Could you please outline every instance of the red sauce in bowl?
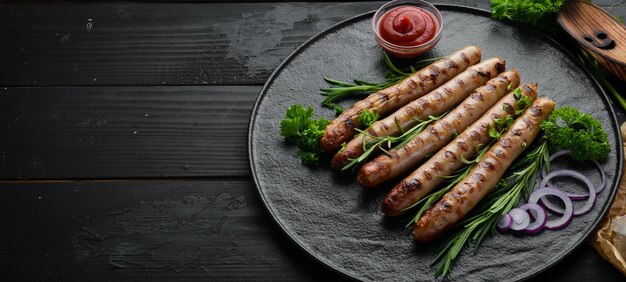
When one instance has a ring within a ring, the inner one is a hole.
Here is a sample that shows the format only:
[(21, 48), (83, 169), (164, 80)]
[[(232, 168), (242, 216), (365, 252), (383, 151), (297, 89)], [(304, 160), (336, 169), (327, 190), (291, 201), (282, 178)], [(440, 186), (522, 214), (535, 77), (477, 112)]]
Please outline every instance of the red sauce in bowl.
[(386, 41), (393, 44), (403, 46), (416, 46), (427, 42), (435, 36), (438, 30), (438, 24), (433, 14), (421, 8), (413, 6), (401, 6), (385, 13), (379, 22), (378, 29), (381, 37)]

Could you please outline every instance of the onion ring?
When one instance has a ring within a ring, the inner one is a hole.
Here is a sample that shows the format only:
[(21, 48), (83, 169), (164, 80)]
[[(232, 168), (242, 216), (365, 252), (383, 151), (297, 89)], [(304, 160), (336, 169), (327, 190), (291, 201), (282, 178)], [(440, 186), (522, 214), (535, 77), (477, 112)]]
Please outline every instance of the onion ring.
[[(595, 187), (596, 194), (598, 194), (604, 190), (607, 184), (607, 177), (605, 172), (597, 161), (594, 160), (592, 161), (600, 173), (601, 175), (601, 184), (597, 187)], [(562, 150), (555, 153), (549, 157), (549, 161), (551, 162), (558, 158), (562, 156), (567, 156), (571, 155), (571, 150)], [(588, 195), (573, 194), (565, 193), (574, 200), (580, 200), (587, 199)], [(542, 179), (545, 179), (547, 175), (546, 170), (542, 168), (541, 173)], [(540, 185), (535, 188), (544, 188)], [(554, 186), (549, 182), (548, 182), (549, 186)], [(547, 184), (543, 187), (548, 186)]]
[(504, 214), (498, 221), (496, 225), (497, 229), (501, 232), (505, 232), (511, 229), (512, 223), (513, 225), (513, 220), (511, 216), (507, 213), (508, 214)]
[(530, 214), (534, 219), (526, 228), (521, 231), (528, 234), (534, 234), (538, 233), (545, 228), (546, 223), (548, 218), (545, 209), (539, 205), (535, 203), (528, 203), (521, 206), (520, 209), (524, 210)]
[[(587, 194), (587, 201), (583, 207), (579, 209), (575, 209), (572, 214), (575, 216), (583, 215), (589, 212), (594, 205), (595, 204), (596, 194), (595, 188), (589, 179), (585, 176), (577, 172), (570, 170), (564, 169), (562, 170), (557, 170), (550, 173), (541, 181), (540, 187), (542, 188), (546, 187), (549, 180), (554, 177), (563, 176), (567, 176), (575, 178), (585, 183), (589, 190), (589, 194)], [(542, 196), (541, 202), (547, 209), (555, 213), (559, 214), (563, 214), (565, 211), (561, 208), (557, 207), (546, 198)], [(567, 196), (573, 200), (578, 200), (579, 198), (573, 196), (577, 195), (572, 195), (565, 193)]]
[(555, 188), (547, 187), (538, 189), (531, 194), (528, 200), (529, 203), (533, 203), (537, 204), (540, 199), (545, 196), (551, 195), (559, 197), (563, 201), (565, 205), (565, 209), (563, 214), (560, 218), (552, 220), (548, 220), (545, 225), (545, 228), (552, 230), (556, 230), (561, 229), (568, 225), (571, 221), (573, 217), (573, 213), (574, 209), (572, 201), (564, 192)]
[(520, 231), (525, 229), (529, 226), (530, 222), (530, 217), (528, 213), (524, 210), (520, 208), (515, 208), (510, 210), (508, 214), (510, 215), (512, 219), (512, 223), (511, 228), (513, 230)]

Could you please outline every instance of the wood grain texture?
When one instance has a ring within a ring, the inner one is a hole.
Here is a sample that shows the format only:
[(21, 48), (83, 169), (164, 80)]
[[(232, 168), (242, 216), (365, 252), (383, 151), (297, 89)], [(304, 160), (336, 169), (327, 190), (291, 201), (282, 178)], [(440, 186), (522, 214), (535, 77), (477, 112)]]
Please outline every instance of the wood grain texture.
[(192, 86), (188, 87), (68, 87), (46, 88), (0, 88), (0, 135), (5, 137), (0, 139), (0, 179), (51, 179), (106, 178), (249, 176), (246, 144), (248, 124), (252, 107), (260, 88), (256, 86), (215, 86), (211, 87)]
[[(233, 281), (296, 281), (344, 280), (304, 254), (284, 236), (265, 211), (251, 181), (196, 181), (144, 182), (128, 181), (106, 182), (75, 182), (4, 184), (0, 190), (0, 238), (0, 280), (39, 281), (43, 280), (68, 281), (170, 281), (174, 280)], [(570, 257), (533, 281), (595, 281), (600, 278), (604, 281), (618, 281), (624, 277), (600, 258), (591, 247), (583, 246)], [(425, 266), (421, 266), (426, 271), (433, 271)]]
[[(310, 37), (343, 20), (379, 7), (384, 2), (348, 3), (310, 3), (243, 3), (233, 4), (227, 3), (207, 5), (199, 4), (157, 4), (153, 5), (129, 4), (67, 5), (0, 5), (0, 66), (0, 85), (26, 86), (43, 85), (192, 85), (215, 84), (262, 84), (284, 58)], [(609, 0), (594, 1), (613, 14), (626, 18), (626, 6)], [(456, 4), (488, 9), (489, 1), (454, 0)], [(437, 0), (432, 3), (452, 3), (449, 1)]]
[(285, 281), (291, 280), (316, 281), (331, 277), (324, 267), (309, 259), (290, 243), (265, 213), (252, 183), (248, 181), (174, 182), (131, 182), (109, 183), (81, 182), (26, 184), (3, 184), (0, 190), (0, 248), (0, 280), (5, 281), (105, 281), (120, 280), (129, 281), (216, 280), (263, 281), (270, 277)]
[[(261, 85), (286, 56), (308, 38), (335, 23), (379, 6), (375, 3), (264, 3), (171, 5), (167, 4), (29, 5), (0, 5), (0, 134), (0, 179), (132, 178), (139, 180), (118, 181), (46, 182), (26, 181), (0, 182), (0, 281), (178, 281), (338, 281), (345, 280), (310, 258), (287, 238), (265, 211), (250, 179), (246, 151), (248, 117)], [(534, 281), (621, 281), (624, 277), (587, 246), (583, 247)], [(228, 84), (233, 86), (207, 87), (71, 87), (102, 85), (206, 85)], [(626, 5), (619, 1), (596, 1), (614, 14), (626, 17)], [(439, 1), (488, 9), (488, 0)], [(201, 181), (141, 180), (154, 177), (205, 178)], [(43, 85), (70, 86), (66, 87), (10, 87)], [(619, 121), (625, 121), (623, 111), (618, 111)]]
[(581, 1), (569, 1), (563, 7), (559, 13), (558, 18), (558, 22), (564, 30), (572, 36), (579, 44), (604, 67), (613, 74), (626, 82), (626, 27), (615, 19), (609, 13), (592, 3)]
[(162, 4), (148, 5), (124, 4), (74, 5), (28, 5), (0, 6), (0, 73), (0, 85), (193, 85), (216, 84), (262, 84), (281, 61), (307, 39), (336, 23), (380, 6), (380, 1), (356, 5), (348, 3), (304, 3), (181, 5)]

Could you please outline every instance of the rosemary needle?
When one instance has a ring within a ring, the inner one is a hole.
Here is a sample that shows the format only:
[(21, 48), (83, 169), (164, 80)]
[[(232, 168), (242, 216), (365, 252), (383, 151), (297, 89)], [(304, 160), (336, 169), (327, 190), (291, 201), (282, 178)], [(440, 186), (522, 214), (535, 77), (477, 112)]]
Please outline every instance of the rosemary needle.
[[(402, 147), (414, 137), (426, 128), (429, 124), (442, 118), (447, 114), (447, 112), (438, 116), (430, 116), (425, 120), (416, 120), (420, 122), (408, 130), (403, 131), (399, 124), (398, 127), (402, 133), (400, 136), (388, 136), (380, 137), (374, 136), (360, 129), (355, 129), (365, 137), (363, 139), (363, 153), (356, 158), (350, 160), (350, 162), (341, 169), (346, 170), (357, 166), (368, 160), (370, 156), (378, 150), (380, 150), (388, 154), (389, 149)], [(370, 139), (368, 142), (366, 138)], [(394, 148), (393, 145), (397, 145)]]
[(383, 52), (383, 57), (388, 70), (385, 74), (385, 81), (380, 83), (370, 82), (358, 79), (354, 79), (352, 83), (338, 80), (326, 77), (324, 79), (331, 87), (320, 89), (322, 95), (327, 96), (321, 103), (321, 105), (331, 109), (335, 107), (335, 102), (348, 96), (357, 96), (369, 94), (379, 91), (392, 86), (403, 80), (424, 67), (427, 63), (441, 59), (441, 57), (433, 58), (422, 60), (416, 63), (415, 66), (411, 66), (408, 70), (404, 71), (395, 66), (387, 54)]

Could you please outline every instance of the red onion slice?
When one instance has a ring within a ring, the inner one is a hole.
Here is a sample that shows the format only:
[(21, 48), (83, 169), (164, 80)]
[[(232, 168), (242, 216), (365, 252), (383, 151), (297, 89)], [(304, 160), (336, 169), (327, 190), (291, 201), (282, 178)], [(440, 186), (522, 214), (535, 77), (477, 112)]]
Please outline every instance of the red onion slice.
[[(601, 175), (601, 184), (595, 188), (596, 194), (598, 194), (606, 187), (607, 183), (607, 178), (606, 174), (602, 168), (602, 167), (596, 160), (592, 161)], [(556, 159), (562, 156), (567, 156), (571, 155), (571, 150), (562, 150), (557, 152), (550, 156), (549, 161), (551, 162)], [(572, 194), (567, 193), (572, 199), (577, 200), (587, 199), (588, 195)], [(542, 169), (541, 172), (542, 179), (545, 179), (547, 177), (545, 169)], [(549, 181), (546, 183), (551, 185), (540, 186), (539, 184), (538, 188), (544, 188), (542, 187), (552, 186)]]
[(594, 160), (593, 162), (596, 166), (600, 172), (601, 174), (602, 181), (600, 185), (594, 190), (596, 190), (596, 194), (598, 194), (603, 191), (603, 190), (607, 185), (607, 177), (605, 172), (602, 168), (600, 164), (596, 161)]
[(576, 201), (586, 199), (590, 197), (590, 194), (597, 194), (595, 188), (591, 182), (587, 177), (580, 173), (569, 169), (562, 169), (553, 171), (544, 177), (540, 183), (539, 188), (544, 188), (549, 186), (554, 187), (555, 186), (548, 182), (553, 178), (558, 177), (567, 176), (578, 179), (583, 182), (588, 186), (590, 190), (588, 194), (572, 194), (565, 192), (567, 196)]
[(518, 231), (523, 230), (529, 226), (530, 222), (530, 217), (528, 213), (524, 210), (519, 208), (515, 208), (510, 210), (508, 214), (512, 217), (512, 222), (511, 229), (514, 230)]
[(496, 226), (498, 230), (498, 231), (503, 232), (510, 230), (513, 223), (513, 221), (512, 217), (508, 214), (504, 214), (498, 221)]
[[(580, 180), (585, 183), (585, 184), (589, 190), (589, 194), (587, 194), (587, 201), (583, 207), (579, 209), (575, 209), (572, 214), (575, 216), (583, 215), (589, 212), (593, 207), (595, 202), (596, 196), (595, 189), (593, 185), (589, 179), (585, 176), (577, 172), (570, 170), (556, 170), (547, 175), (541, 182), (540, 187), (547, 186), (547, 183), (551, 178), (559, 176), (567, 176), (575, 178)], [(555, 213), (560, 214), (564, 213), (563, 209), (555, 205), (546, 198), (542, 196), (541, 202), (547, 209)], [(569, 194), (565, 194), (573, 200), (577, 200), (579, 199)]]
[(555, 188), (548, 187), (538, 189), (531, 194), (528, 200), (529, 203), (533, 203), (537, 204), (540, 198), (550, 195), (558, 197), (563, 201), (565, 205), (565, 209), (563, 214), (559, 219), (548, 220), (545, 224), (545, 228), (552, 230), (556, 230), (561, 229), (568, 225), (571, 221), (573, 216), (574, 207), (572, 201), (564, 192), (560, 190)]
[(521, 231), (528, 234), (534, 234), (538, 233), (545, 228), (546, 223), (548, 218), (546, 212), (542, 207), (535, 203), (528, 203), (520, 207), (520, 209), (527, 211), (534, 219), (526, 228)]

